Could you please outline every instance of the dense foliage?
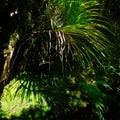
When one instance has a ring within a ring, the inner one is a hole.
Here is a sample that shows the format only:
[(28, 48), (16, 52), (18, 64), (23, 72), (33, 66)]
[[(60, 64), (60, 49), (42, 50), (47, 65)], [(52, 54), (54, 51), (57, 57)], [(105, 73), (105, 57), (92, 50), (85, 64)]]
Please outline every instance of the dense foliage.
[(1, 119), (20, 120), (26, 119), (35, 120), (76, 120), (80, 119), (87, 120), (118, 120), (120, 116), (120, 102), (119, 104), (120, 96), (120, 62), (119, 47), (120, 49), (119, 22), (120, 18), (118, 16), (120, 7), (119, 0), (110, 1), (104, 0), (33, 0), (18, 0), (8, 1), (1, 0), (0, 3), (0, 46), (0, 83), (1, 113), (0, 115)]

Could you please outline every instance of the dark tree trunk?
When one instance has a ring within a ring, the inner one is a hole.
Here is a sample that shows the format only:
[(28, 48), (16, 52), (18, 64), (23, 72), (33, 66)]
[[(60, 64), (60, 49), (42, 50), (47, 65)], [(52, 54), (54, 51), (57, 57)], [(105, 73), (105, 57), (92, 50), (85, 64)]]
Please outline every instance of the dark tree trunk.
[[(6, 1), (2, 0), (0, 2), (0, 80), (4, 69), (4, 64), (6, 60), (6, 58), (4, 56), (3, 52), (5, 48), (6, 48), (9, 41), (9, 37), (13, 30), (14, 29), (13, 20), (10, 16), (11, 9), (12, 7), (12, 3), (10, 1)], [(5, 83), (5, 81), (0, 81), (0, 99), (1, 97)]]

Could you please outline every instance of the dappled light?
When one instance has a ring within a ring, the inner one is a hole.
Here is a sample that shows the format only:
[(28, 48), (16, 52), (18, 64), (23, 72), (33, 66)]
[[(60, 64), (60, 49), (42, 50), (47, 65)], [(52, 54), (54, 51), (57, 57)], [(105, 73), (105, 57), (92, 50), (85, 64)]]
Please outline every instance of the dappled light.
[(120, 2), (117, 0), (74, 0), (15, 0), (11, 1), (7, 0), (1, 0), (0, 3), (0, 73), (0, 120), (118, 120), (120, 117), (120, 102), (119, 104), (120, 96), (120, 56), (119, 52), (120, 46), (120, 38), (119, 31), (120, 33), (119, 24), (120, 19), (118, 16), (118, 12), (120, 8)]

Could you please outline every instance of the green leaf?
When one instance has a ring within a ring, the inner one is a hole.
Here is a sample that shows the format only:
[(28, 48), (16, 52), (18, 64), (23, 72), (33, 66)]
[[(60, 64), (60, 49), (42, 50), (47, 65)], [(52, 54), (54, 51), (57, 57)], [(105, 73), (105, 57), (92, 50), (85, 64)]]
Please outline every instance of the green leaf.
[(104, 81), (96, 81), (95, 84), (99, 86), (99, 85), (109, 89), (112, 89), (108, 83)]

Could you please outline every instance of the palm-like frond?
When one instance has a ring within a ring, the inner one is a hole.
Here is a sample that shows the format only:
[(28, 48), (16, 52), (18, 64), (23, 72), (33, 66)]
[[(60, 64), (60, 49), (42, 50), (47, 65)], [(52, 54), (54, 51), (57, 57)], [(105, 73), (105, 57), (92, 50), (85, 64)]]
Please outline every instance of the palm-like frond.
[[(37, 26), (33, 25), (32, 28), (36, 32), (33, 32), (31, 36), (30, 35), (31, 40), (27, 41), (28, 48), (26, 48), (23, 55), (24, 59), (22, 66), (22, 72), (21, 71), (22, 76), (28, 78), (24, 80), (18, 88), (18, 91), (23, 86), (27, 86), (31, 91), (31, 86), (34, 86), (33, 91), (40, 90), (38, 86), (37, 88), (36, 86), (43, 77), (46, 76), (45, 79), (49, 79), (49, 77), (52, 72), (52, 69), (56, 74), (56, 67), (54, 69), (54, 66), (58, 66), (57, 67), (57, 71), (62, 71), (60, 66), (59, 63), (61, 60), (62, 68), (65, 66), (64, 62), (69, 64), (69, 62), (71, 59), (78, 62), (80, 64), (84, 67), (88, 64), (92, 64), (95, 59), (99, 63), (100, 63), (100, 59), (99, 61), (100, 56), (105, 57), (106, 55), (107, 47), (111, 44), (107, 38), (103, 31), (108, 31), (109, 29), (103, 24), (108, 22), (103, 20), (99, 12), (99, 10), (100, 4), (95, 0), (91, 1), (77, 0), (70, 1), (72, 0), (49, 0), (47, 5), (46, 8), (42, 14), (34, 16), (28, 9), (28, 13), (32, 15), (29, 16), (31, 21), (36, 23), (37, 22), (32, 19), (37, 16), (37, 21), (40, 25), (36, 28)], [(31, 79), (24, 76), (24, 72), (23, 71), (31, 71), (34, 73), (39, 74), (41, 75), (39, 79), (35, 79), (35, 81), (31, 81)], [(60, 58), (60, 60), (58, 60), (58, 55)], [(50, 76), (54, 77), (54, 74)], [(52, 63), (53, 67), (51, 70)], [(42, 22), (42, 25), (39, 23)], [(29, 96), (29, 93), (26, 94)], [(38, 11), (40, 10), (39, 8)], [(25, 13), (20, 13), (23, 14)], [(23, 18), (22, 16), (21, 19)], [(51, 25), (51, 30), (50, 28)], [(70, 57), (68, 56), (71, 55)]]
[(104, 102), (103, 102), (106, 96), (105, 95), (100, 89), (93, 85), (84, 83), (82, 82), (80, 82), (79, 85), (79, 87), (82, 87), (82, 92), (84, 92), (83, 96), (84, 94), (84, 98), (85, 96), (87, 98), (89, 102), (93, 105), (93, 109), (94, 109), (96, 113), (99, 117), (100, 120), (104, 120), (104, 118), (103, 114), (105, 111), (105, 107)]
[[(92, 64), (93, 59), (98, 61), (98, 63), (100, 63), (99, 58), (100, 56), (104, 57), (108, 54), (107, 52), (109, 51), (105, 51), (106, 47), (111, 46), (113, 46), (112, 45), (105, 34), (103, 33), (106, 31), (112, 32), (111, 31), (111, 30), (106, 27), (108, 25), (110, 24), (104, 20), (99, 11), (100, 4), (95, 0), (91, 1), (77, 0), (73, 1), (69, 0), (65, 1), (61, 0), (60, 1), (52, 0), (50, 2), (51, 5), (52, 3), (54, 7), (53, 10), (53, 14), (51, 14), (52, 24), (52, 28), (59, 32), (60, 30), (61, 32), (62, 33), (58, 35), (55, 35), (59, 37), (64, 35), (66, 37), (62, 38), (61, 39), (62, 43), (60, 42), (59, 43), (64, 45), (63, 43), (65, 42), (72, 48), (71, 51), (73, 58), (76, 57), (81, 61), (89, 63)], [(57, 41), (61, 41), (58, 39), (57, 39)], [(105, 25), (106, 24), (107, 24), (106, 26)]]
[[(21, 23), (19, 27), (18, 25), (20, 35), (21, 37), (23, 33), (23, 40), (25, 40), (23, 31), (31, 30), (29, 39), (24, 41), (25, 45), (20, 45), (25, 48), (23, 52), (21, 64), (20, 68), (21, 72), (16, 78), (19, 82), (14, 81), (15, 88), (14, 92), (16, 96), (22, 96), (23, 100), (26, 98), (30, 101), (31, 97), (39, 101), (41, 101), (43, 97), (45, 98), (51, 107), (59, 105), (63, 109), (64, 106), (67, 106), (66, 101), (70, 99), (66, 97), (66, 89), (71, 89), (68, 84), (70, 84), (67, 80), (63, 79), (63, 68), (69, 71), (68, 75), (73, 74), (68, 70), (66, 66), (71, 66), (71, 62), (74, 67), (77, 62), (77, 66), (82, 65), (84, 68), (87, 64), (92, 65), (95, 60), (101, 65), (100, 59), (101, 55), (103, 57), (110, 53), (107, 50), (108, 47), (112, 46), (111, 42), (107, 38), (105, 34), (106, 31), (110, 33), (111, 32), (105, 24), (109, 25), (103, 18), (100, 14), (99, 11), (100, 4), (95, 0), (86, 1), (84, 0), (49, 0), (43, 13), (43, 8), (42, 13), (37, 5), (38, 12), (36, 16), (32, 10), (32, 12), (25, 7), (26, 13), (20, 13), (21, 17)], [(97, 109), (101, 109), (105, 107), (102, 104), (101, 99), (105, 96), (97, 87), (89, 84), (84, 83), (80, 83), (80, 88), (82, 85), (82, 90), (92, 103), (93, 102)], [(23, 20), (23, 15), (27, 15), (25, 16), (31, 19), (24, 18)], [(21, 29), (25, 28), (21, 33)], [(24, 23), (26, 25), (24, 28)], [(33, 11), (32, 5), (31, 7)], [(80, 99), (80, 93), (79, 96)]]

